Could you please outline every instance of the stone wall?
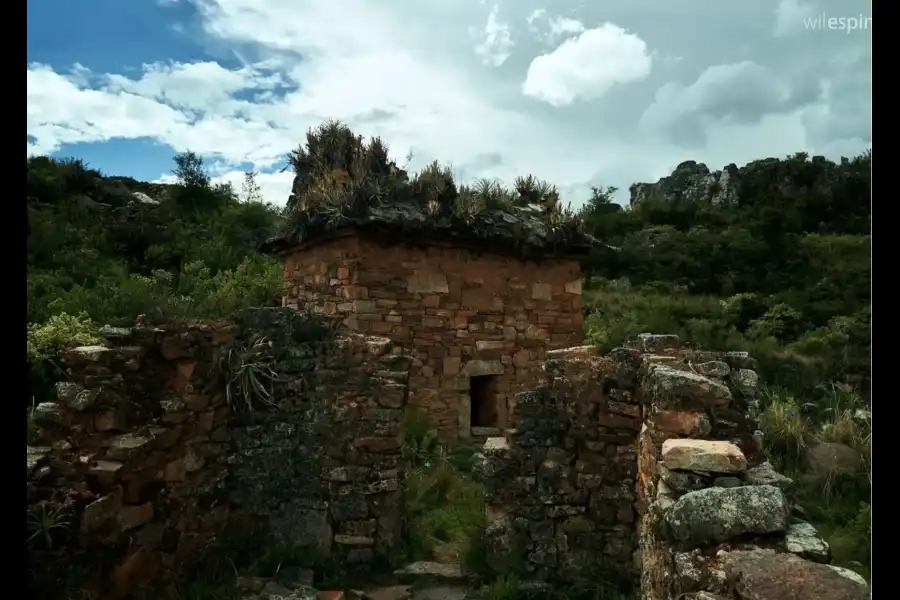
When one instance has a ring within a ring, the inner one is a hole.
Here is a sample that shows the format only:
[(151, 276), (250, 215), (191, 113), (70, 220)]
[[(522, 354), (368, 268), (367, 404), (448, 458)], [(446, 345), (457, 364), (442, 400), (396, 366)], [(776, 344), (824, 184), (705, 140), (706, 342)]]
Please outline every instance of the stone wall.
[(488, 488), (486, 546), (489, 565), (500, 572), (509, 568), (510, 557), (520, 555), (526, 577), (568, 585), (596, 585), (614, 580), (617, 573), (640, 584), (642, 600), (780, 600), (789, 592), (799, 600), (868, 598), (868, 586), (852, 572), (829, 565), (829, 547), (795, 509), (792, 500), (793, 481), (774, 471), (761, 452), (762, 435), (756, 428), (758, 379), (753, 359), (743, 352), (717, 353), (681, 349), (676, 336), (644, 334), (605, 357), (596, 357), (593, 348), (581, 347), (549, 352), (539, 388), (517, 395), (518, 427), (505, 437), (489, 439), (485, 446), (485, 476)]
[[(426, 409), (446, 437), (467, 437), (472, 433), (471, 410), (482, 411), (482, 423), (501, 430), (510, 425), (510, 410), (515, 393), (534, 387), (545, 351), (579, 344), (582, 338), (580, 268), (576, 260), (546, 259), (539, 263), (465, 249), (436, 246), (425, 248), (403, 245), (388, 246), (357, 237), (347, 237), (297, 250), (285, 257), (286, 306), (311, 309), (341, 322), (348, 329), (368, 334), (385, 335), (410, 350), (414, 358), (410, 382), (410, 404)], [(475, 392), (469, 388), (472, 376), (493, 376), (486, 389)], [(488, 396), (487, 408), (479, 399)]]
[[(105, 330), (106, 345), (77, 348), (61, 357), (68, 380), (57, 384), (58, 400), (36, 405), (32, 418), (40, 427), (27, 460), (31, 556), (59, 570), (42, 574), (43, 598), (73, 586), (115, 599), (177, 578), (184, 568), (196, 562), (227, 527), (248, 524), (239, 530), (260, 547), (300, 550), (316, 561), (334, 559), (358, 565), (394, 551), (402, 537), (401, 426), (406, 405), (409, 359), (396, 351), (389, 340), (353, 334), (339, 338), (294, 310), (247, 311), (237, 323), (202, 324)], [(265, 369), (278, 378), (265, 394), (242, 394), (251, 378), (250, 362), (258, 366), (252, 377), (266, 386)]]
[(811, 524), (803, 520), (793, 501), (793, 482), (773, 469), (761, 452), (762, 433), (755, 430), (758, 378), (754, 370), (755, 362), (744, 353), (720, 353), (679, 350), (675, 336), (642, 336), (634, 353), (634, 364), (639, 370), (638, 396), (646, 414), (640, 436), (637, 486), (641, 569), (642, 600), (694, 599), (699, 600), (779, 600), (790, 596), (799, 600), (860, 600), (871, 597), (865, 581), (853, 572), (829, 565), (830, 550)]
[(491, 438), (485, 444), (488, 515), (487, 547), (490, 566), (501, 571), (507, 558), (521, 553), (526, 574), (539, 580), (572, 583), (587, 577), (596, 580), (614, 578), (637, 580), (633, 556), (637, 545), (634, 483), (637, 463), (637, 441), (643, 413), (633, 394), (634, 382), (613, 359), (597, 357), (593, 346), (548, 352), (542, 384), (534, 391), (519, 393), (516, 399), (518, 426), (504, 438)]

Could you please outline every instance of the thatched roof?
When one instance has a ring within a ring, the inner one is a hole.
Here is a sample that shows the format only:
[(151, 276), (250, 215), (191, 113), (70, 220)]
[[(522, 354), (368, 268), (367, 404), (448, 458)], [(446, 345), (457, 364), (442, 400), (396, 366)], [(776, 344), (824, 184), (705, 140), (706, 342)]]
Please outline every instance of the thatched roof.
[(435, 162), (411, 176), (388, 157), (387, 146), (378, 138), (366, 142), (339, 122), (329, 122), (308, 133), (306, 143), (290, 154), (289, 161), (296, 174), (288, 207), (290, 215), (282, 233), (263, 244), (262, 252), (278, 254), (352, 232), (396, 244), (432, 245), (446, 243), (531, 258), (566, 255), (583, 256), (598, 242), (584, 232), (582, 219), (571, 209), (561, 207), (557, 188), (530, 176), (517, 179), (513, 190), (493, 181), (481, 180), (472, 186), (456, 185), (450, 169)]
[(441, 217), (434, 217), (426, 207), (406, 203), (375, 207), (360, 216), (341, 216), (337, 218), (322, 214), (306, 214), (304, 219), (295, 219), (288, 230), (266, 242), (261, 250), (268, 253), (280, 254), (293, 248), (317, 243), (351, 232), (388, 242), (418, 245), (431, 245), (446, 243), (529, 258), (536, 258), (561, 255), (582, 256), (599, 243), (593, 238), (570, 227), (549, 225), (541, 206), (509, 207), (502, 209), (484, 209), (470, 219), (453, 214)]

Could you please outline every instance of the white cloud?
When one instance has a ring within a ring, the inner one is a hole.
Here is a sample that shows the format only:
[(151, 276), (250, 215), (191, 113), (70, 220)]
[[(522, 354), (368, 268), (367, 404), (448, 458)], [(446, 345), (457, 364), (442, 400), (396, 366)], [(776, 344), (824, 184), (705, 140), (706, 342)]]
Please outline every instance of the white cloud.
[(511, 54), (511, 50), (514, 45), (509, 24), (501, 22), (499, 18), (499, 3), (494, 5), (488, 15), (486, 24), (480, 31), (474, 29), (473, 33), (479, 42), (475, 49), (476, 54), (481, 58), (484, 64), (495, 67), (502, 66)]
[(34, 153), (52, 153), (63, 144), (107, 141), (113, 139), (153, 138), (169, 144), (178, 152), (190, 149), (204, 156), (218, 157), (236, 163), (250, 162), (262, 169), (276, 164), (300, 140), (298, 136), (257, 117), (268, 108), (277, 109), (275, 104), (254, 104), (234, 99), (231, 94), (242, 89), (266, 89), (272, 85), (272, 78), (263, 77), (253, 80), (248, 69), (229, 71), (214, 63), (195, 63), (188, 65), (145, 65), (144, 75), (135, 81), (119, 75), (105, 76), (105, 84), (92, 88), (87, 83), (90, 79), (83, 69), (71, 77), (61, 75), (42, 65), (30, 65), (27, 75), (27, 131), (36, 141), (28, 147)]
[(639, 81), (650, 75), (652, 61), (645, 42), (636, 35), (610, 23), (606, 23), (598, 27), (587, 30), (576, 37), (568, 39), (553, 51), (535, 58), (529, 67), (522, 90), (525, 95), (557, 107), (571, 104), (578, 99), (588, 100), (601, 97), (615, 85)]
[(564, 17), (559, 17), (550, 20), (550, 34), (554, 37), (565, 37), (574, 34), (578, 34), (585, 31), (585, 26), (580, 21)]
[(140, 79), (134, 80), (115, 74), (106, 76), (107, 89), (111, 91), (122, 91), (152, 98), (178, 108), (194, 111), (214, 111), (218, 113), (231, 114), (238, 112), (242, 103), (235, 101), (232, 96), (239, 91), (251, 90), (261, 93), (286, 84), (280, 73), (264, 72), (250, 65), (234, 70), (226, 69), (214, 62), (199, 62), (188, 64), (157, 64), (144, 65), (144, 72)]
[[(293, 182), (293, 173), (289, 171), (282, 172), (279, 170), (274, 172), (257, 172), (255, 179), (260, 189), (260, 195), (265, 201), (280, 205), (285, 203), (290, 194)], [(211, 177), (212, 183), (226, 183), (231, 184), (236, 193), (241, 194), (246, 172), (237, 170), (230, 170)], [(176, 182), (176, 177), (170, 173), (166, 173), (159, 176), (153, 183), (172, 183)]]
[[(242, 63), (233, 68), (211, 59), (130, 66), (124, 73), (92, 72), (71, 55), (71, 71), (33, 64), (28, 67), (27, 152), (51, 152), (68, 143), (147, 138), (172, 147), (175, 152), (191, 149), (205, 157), (216, 177), (240, 183), (245, 163), (265, 172), (258, 176), (267, 200), (285, 202), (290, 185), (290, 173), (271, 173), (312, 127), (329, 118), (341, 119), (362, 135), (382, 135), (398, 160), (413, 151), (413, 170), (434, 159), (450, 162), (468, 177), (496, 177), (506, 180), (531, 172), (574, 194), (575, 204), (587, 197), (590, 184), (616, 185), (625, 191), (630, 183), (654, 178), (688, 158), (719, 166), (768, 154), (852, 147), (867, 136), (864, 120), (870, 119), (871, 83), (858, 75), (860, 64), (835, 62), (834, 57), (872, 55), (863, 36), (818, 36), (772, 40), (771, 26), (777, 0), (762, 0), (721, 9), (700, 0), (684, 0), (695, 8), (658, 9), (656, 1), (562, 0), (552, 6), (556, 16), (508, 1), (500, 11), (496, 0), (462, 3), (455, 0), (373, 2), (366, 0), (183, 0), (196, 6), (198, 23), (170, 23), (216, 49), (225, 48)], [(784, 100), (788, 84), (803, 78), (814, 92), (817, 81), (832, 81), (827, 96)], [(758, 66), (717, 73), (724, 78), (702, 77), (714, 62), (734, 66), (742, 61)], [(472, 27), (478, 29), (477, 50), (473, 52)]]
[(547, 13), (546, 9), (541, 8), (533, 10), (526, 18), (526, 21), (528, 25), (533, 27), (536, 21), (545, 17)]
[(576, 19), (563, 16), (550, 17), (545, 9), (538, 9), (530, 13), (526, 20), (529, 29), (535, 36), (539, 40), (549, 45), (553, 45), (558, 44), (561, 40), (583, 32), (586, 28), (582, 22)]
[(781, 0), (778, 5), (775, 11), (775, 21), (773, 33), (776, 37), (781, 37), (790, 35), (804, 30), (808, 21), (816, 15), (817, 10), (814, 5), (797, 0)]
[(27, 72), (27, 132), (36, 139), (28, 148), (35, 153), (47, 153), (56, 150), (62, 143), (97, 142), (117, 138), (164, 137), (188, 123), (188, 117), (176, 109), (146, 97), (126, 92), (89, 89), (82, 83), (85, 77), (83, 69), (70, 78), (56, 73), (43, 65), (31, 65)]

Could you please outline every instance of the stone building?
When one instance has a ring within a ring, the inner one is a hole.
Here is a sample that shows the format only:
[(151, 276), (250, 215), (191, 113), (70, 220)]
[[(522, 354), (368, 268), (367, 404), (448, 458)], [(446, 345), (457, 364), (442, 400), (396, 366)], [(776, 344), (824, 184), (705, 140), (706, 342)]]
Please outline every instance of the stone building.
[(448, 222), (423, 225), (428, 219), (427, 208), (394, 207), (371, 210), (365, 219), (347, 220), (338, 225), (308, 222), (302, 232), (271, 239), (264, 249), (283, 257), (286, 292), (283, 305), (316, 312), (340, 321), (348, 330), (389, 337), (413, 354), (409, 404), (425, 410), (446, 438), (493, 435), (510, 426), (511, 405), (516, 393), (533, 387), (547, 350), (570, 347), (582, 343), (582, 319), (580, 257), (587, 252), (593, 240), (577, 232), (564, 240), (539, 209), (509, 207), (481, 217), (480, 226), (463, 229)]

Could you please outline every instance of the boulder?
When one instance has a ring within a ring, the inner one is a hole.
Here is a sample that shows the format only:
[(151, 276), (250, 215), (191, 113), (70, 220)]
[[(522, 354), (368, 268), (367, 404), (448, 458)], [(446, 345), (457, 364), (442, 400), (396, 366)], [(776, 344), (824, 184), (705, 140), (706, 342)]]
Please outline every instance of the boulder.
[(688, 493), (680, 497), (664, 515), (672, 539), (688, 547), (696, 547), (710, 543), (718, 543), (746, 534), (760, 535), (787, 531), (789, 523), (790, 506), (781, 490), (773, 486), (743, 486), (731, 488), (710, 488)]
[(722, 560), (730, 585), (740, 600), (842, 600), (868, 600), (870, 593), (867, 586), (842, 575), (829, 566), (808, 561), (794, 555), (778, 553), (770, 550), (729, 551), (722, 554)]

